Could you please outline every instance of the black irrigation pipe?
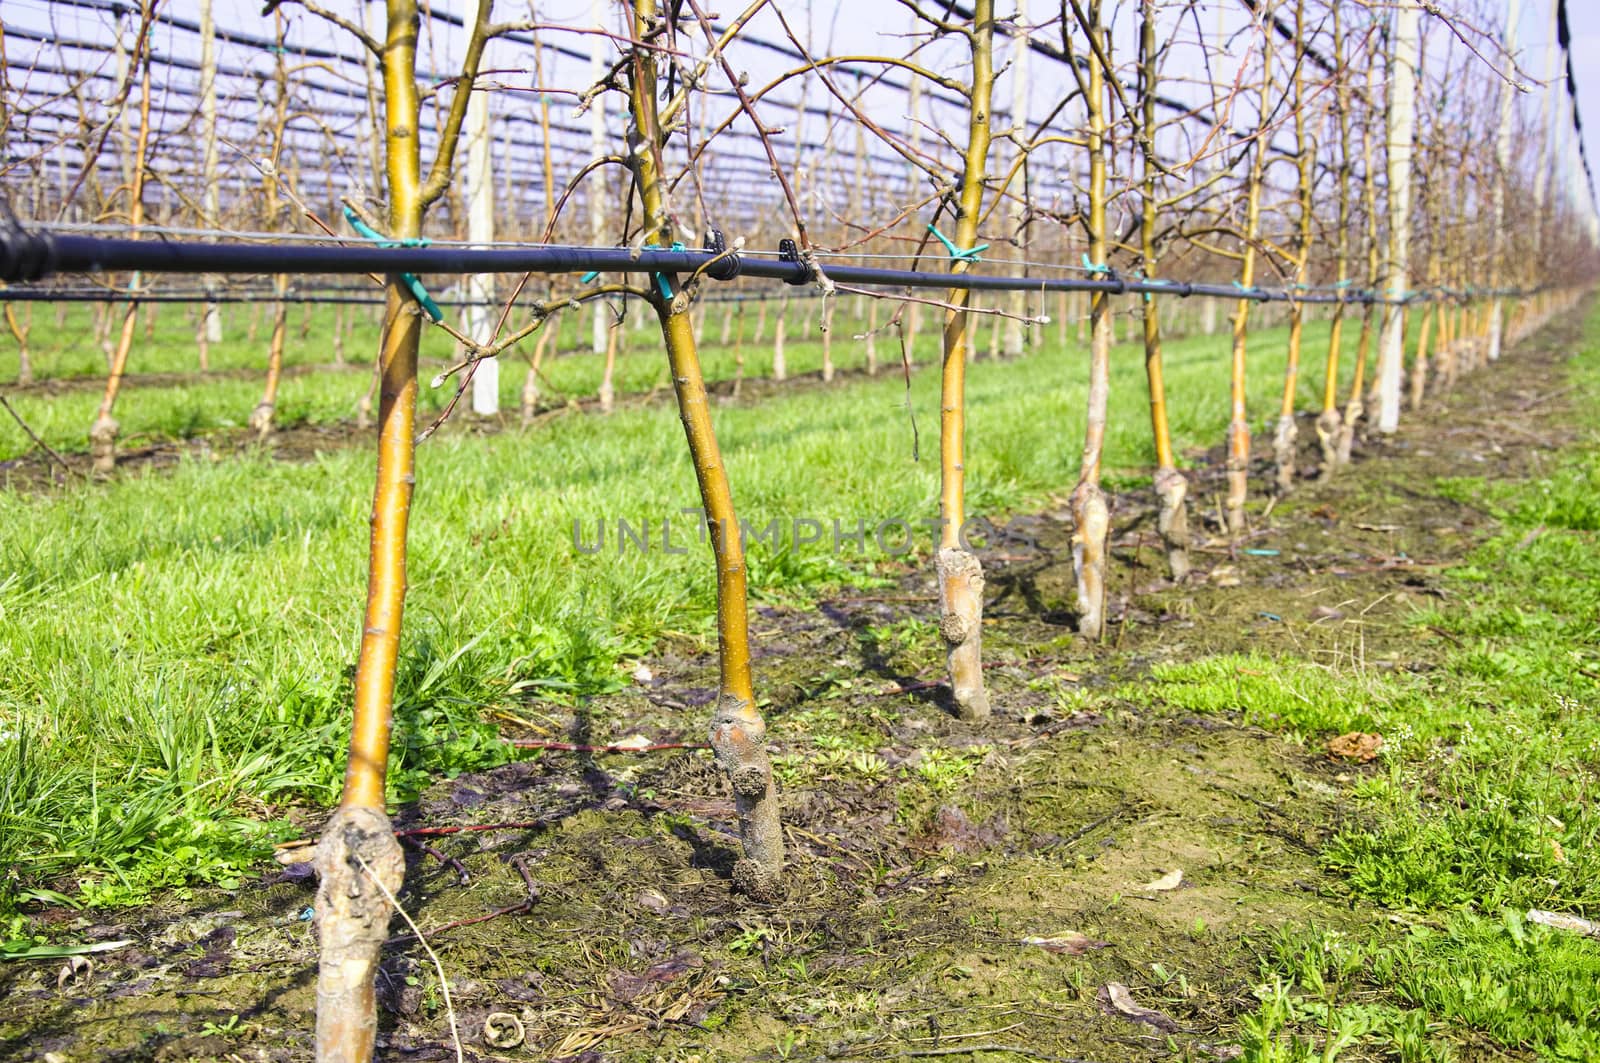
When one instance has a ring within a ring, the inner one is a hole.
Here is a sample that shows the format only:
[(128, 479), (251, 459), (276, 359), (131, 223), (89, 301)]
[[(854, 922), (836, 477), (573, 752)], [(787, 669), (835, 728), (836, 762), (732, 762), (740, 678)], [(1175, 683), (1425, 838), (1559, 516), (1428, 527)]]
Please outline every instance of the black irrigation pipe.
[[(291, 288), (281, 299), (272, 290), (237, 291), (220, 289), (210, 293), (200, 289), (150, 289), (132, 293), (124, 289), (64, 289), (45, 286), (0, 287), (0, 303), (88, 303), (109, 304), (132, 303), (238, 305), (282, 302), (287, 305), (334, 305), (381, 306), (386, 305), (386, 296), (376, 289), (332, 289), (300, 291)], [(697, 302), (710, 305), (775, 302), (775, 296), (735, 294), (705, 294)], [(477, 307), (502, 309), (506, 300), (466, 300), (440, 297), (436, 300), (442, 306), (454, 309)], [(637, 297), (621, 293), (607, 293), (607, 300), (613, 302), (632, 300)], [(813, 290), (794, 294), (801, 300), (820, 298), (820, 293)], [(349, 294), (366, 290), (369, 294)]]
[[(101, 238), (12, 228), (0, 232), (0, 282), (36, 281), (55, 274), (136, 271), (159, 273), (287, 273), (298, 274), (417, 273), (450, 274), (503, 273), (618, 273), (675, 276), (697, 272), (708, 278), (726, 281), (745, 276), (810, 286), (819, 280), (818, 270), (796, 252), (792, 241), (781, 241), (778, 258), (729, 252), (536, 245), (515, 248), (403, 247), (228, 243)], [(840, 265), (825, 265), (826, 278), (838, 283), (885, 288), (956, 289), (986, 291), (1135, 293), (1287, 302), (1395, 305), (1467, 296), (1528, 294), (1522, 289), (1452, 291), (1439, 288), (1388, 297), (1371, 290), (1319, 291), (1120, 277), (1106, 266), (1082, 278), (1036, 278)]]

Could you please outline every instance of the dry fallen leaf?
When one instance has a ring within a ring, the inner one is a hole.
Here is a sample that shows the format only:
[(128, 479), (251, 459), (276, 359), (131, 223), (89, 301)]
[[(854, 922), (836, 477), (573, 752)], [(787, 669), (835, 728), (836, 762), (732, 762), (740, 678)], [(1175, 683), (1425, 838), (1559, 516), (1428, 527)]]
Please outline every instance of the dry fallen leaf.
[(496, 1048), (512, 1048), (522, 1044), (525, 1038), (525, 1027), (517, 1016), (508, 1012), (492, 1012), (485, 1019), (483, 1025), (483, 1035), (486, 1043)]
[(651, 745), (651, 740), (642, 734), (635, 734), (610, 744), (616, 749), (643, 749)]
[(1333, 759), (1353, 760), (1359, 763), (1367, 763), (1375, 759), (1385, 744), (1380, 735), (1360, 732), (1352, 732), (1330, 739), (1327, 744), (1327, 751)]
[(1206, 580), (1211, 584), (1218, 587), (1236, 587), (1241, 585), (1241, 579), (1236, 569), (1229, 565), (1221, 565), (1212, 569)]
[(632, 670), (632, 677), (637, 683), (649, 685), (654, 679), (654, 675), (651, 669), (645, 663), (641, 662)]
[(1167, 1033), (1181, 1032), (1181, 1026), (1168, 1016), (1156, 1010), (1143, 1007), (1135, 1002), (1126, 986), (1113, 982), (1102, 986), (1098, 998), (1107, 1014), (1116, 1014), (1137, 1022), (1141, 1022)]
[(1080, 933), (1070, 931), (1050, 936), (1029, 936), (1021, 939), (1021, 944), (1039, 947), (1051, 952), (1077, 956), (1086, 955), (1089, 951), (1110, 947), (1108, 942), (1094, 940)]
[(1139, 892), (1153, 892), (1168, 891), (1178, 888), (1183, 880), (1183, 869), (1174, 869), (1174, 870), (1140, 887)]
[(67, 982), (72, 980), (81, 974), (85, 980), (92, 978), (94, 966), (93, 961), (85, 956), (75, 955), (67, 958), (59, 971), (57, 980), (58, 990), (64, 987)]

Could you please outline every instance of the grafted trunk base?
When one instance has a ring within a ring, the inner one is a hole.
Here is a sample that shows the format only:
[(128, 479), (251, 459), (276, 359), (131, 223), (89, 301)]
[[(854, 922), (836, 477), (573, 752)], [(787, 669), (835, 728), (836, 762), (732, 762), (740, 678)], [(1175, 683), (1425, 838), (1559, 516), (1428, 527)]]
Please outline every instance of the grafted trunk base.
[(250, 429), (255, 432), (259, 440), (264, 440), (272, 434), (274, 430), (275, 403), (261, 402), (252, 411), (247, 422)]
[(1352, 398), (1345, 409), (1337, 440), (1336, 454), (1337, 464), (1348, 465), (1351, 461), (1356, 424), (1364, 413), (1364, 407), (1360, 398)]
[(718, 764), (729, 777), (739, 819), (744, 857), (733, 868), (733, 884), (740, 892), (758, 901), (773, 901), (779, 898), (784, 852), (777, 797), (768, 756), (763, 745), (766, 724), (748, 700), (726, 691), (721, 694), (710, 727), (709, 741)]
[(1276, 427), (1274, 441), (1274, 453), (1276, 473), (1276, 489), (1279, 495), (1286, 495), (1293, 490), (1296, 473), (1296, 456), (1298, 437), (1298, 428), (1293, 414), (1279, 418)]
[[(320, 945), (317, 997), (316, 1057), (318, 1063), (368, 1063), (372, 1058), (377, 1025), (374, 979), (394, 908), (389, 898), (397, 894), (404, 879), (404, 858), (387, 815), (377, 808), (341, 807), (328, 823), (315, 850), (314, 865), (320, 877), (314, 912)], [(388, 890), (387, 897), (374, 878)]]
[(108, 415), (99, 415), (91, 428), (89, 434), (92, 471), (96, 474), (104, 475), (113, 472), (115, 468), (116, 444), (121, 426), (115, 418)]
[(936, 559), (941, 613), (940, 630), (947, 647), (947, 664), (958, 714), (963, 720), (975, 720), (989, 717), (991, 709), (983, 681), (981, 659), (982, 596), (984, 581), (980, 562), (975, 555), (960, 549), (944, 548), (939, 550)]
[(1074, 523), (1072, 550), (1076, 581), (1079, 634), (1097, 641), (1104, 638), (1106, 624), (1106, 548), (1109, 531), (1109, 512), (1103, 491), (1096, 483), (1080, 482), (1071, 494), (1070, 507)]
[(1338, 443), (1341, 433), (1342, 417), (1337, 408), (1323, 410), (1316, 421), (1316, 429), (1322, 456), (1322, 461), (1319, 471), (1319, 482), (1327, 482), (1332, 478), (1338, 466)]
[(526, 374), (520, 397), (520, 421), (523, 426), (530, 424), (536, 416), (540, 393), (536, 369), (530, 367)]
[(1246, 532), (1244, 508), (1248, 495), (1248, 471), (1250, 448), (1250, 432), (1247, 424), (1237, 420), (1230, 423), (1229, 435), (1228, 458), (1225, 465), (1227, 485), (1225, 520), (1229, 534), (1234, 537)]
[(1186, 504), (1187, 480), (1176, 468), (1164, 468), (1157, 471), (1153, 483), (1158, 502), (1157, 525), (1165, 546), (1170, 578), (1175, 582), (1181, 582), (1189, 575), (1191, 567), (1188, 551), (1187, 509)]

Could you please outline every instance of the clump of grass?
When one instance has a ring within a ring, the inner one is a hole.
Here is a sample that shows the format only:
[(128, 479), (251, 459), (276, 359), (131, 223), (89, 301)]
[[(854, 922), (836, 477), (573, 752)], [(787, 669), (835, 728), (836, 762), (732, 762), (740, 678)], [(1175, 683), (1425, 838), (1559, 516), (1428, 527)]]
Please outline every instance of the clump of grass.
[[(1467, 1059), (1486, 1041), (1551, 1060), (1600, 1059), (1600, 942), (1527, 923), (1523, 914), (1532, 906), (1593, 915), (1600, 903), (1600, 820), (1592, 799), (1600, 778), (1600, 723), (1588, 707), (1600, 690), (1593, 650), (1600, 627), (1600, 555), (1592, 538), (1600, 519), (1600, 449), (1592, 437), (1542, 475), (1524, 482), (1446, 481), (1439, 488), (1448, 496), (1485, 505), (1500, 523), (1499, 531), (1445, 576), (1455, 592), (1444, 606), (1419, 611), (1416, 622), (1453, 636), (1439, 668), (1425, 679), (1353, 677), (1283, 661), (1223, 658), (1161, 672), (1163, 698), (1192, 711), (1238, 711), (1249, 721), (1295, 733), (1374, 728), (1392, 739), (1386, 770), (1353, 786), (1365, 824), (1345, 829), (1328, 844), (1323, 858), (1359, 900), (1420, 915), (1405, 932), (1375, 930), (1350, 939), (1315, 930), (1277, 941), (1263, 964), (1259, 1008), (1241, 1024), (1245, 1058), (1259, 1062), (1331, 1059), (1353, 1046), (1378, 1047), (1404, 1060)], [(1599, 328), (1592, 320), (1589, 341), (1572, 371), (1584, 411), (1600, 406)]]
[[(227, 880), (264, 848), (290, 804), (330, 800), (342, 768), (368, 533), (370, 455), (355, 447), (294, 466), (253, 454), (34, 497), (0, 491), (0, 621), (0, 768), (0, 861), (11, 868), (0, 907), (24, 891), (102, 882), (123, 883), (123, 893), (89, 892), (91, 900), (130, 900), (196, 866), (202, 879)], [(484, 706), (536, 699), (566, 702), (617, 687), (619, 662), (646, 651), (665, 630), (706, 636), (714, 602), (706, 552), (683, 513), (695, 496), (676, 414), (664, 404), (597, 417), (561, 417), (524, 434), (437, 437), (420, 451), (390, 797), (402, 801), (434, 777), (496, 765), (512, 755), (485, 720)], [(719, 430), (742, 514), (758, 528), (814, 518), (827, 530), (822, 544), (762, 543), (750, 552), (756, 594), (803, 601), (825, 587), (873, 585), (886, 554), (869, 532), (886, 519), (906, 520), (928, 546), (923, 519), (936, 513), (937, 467), (915, 458), (904, 382), (885, 376), (718, 410)], [(1074, 477), (1083, 381), (1064, 371), (1061, 352), (1043, 349), (972, 374), (970, 499), (987, 516), (1041, 501)], [(130, 389), (118, 409), (126, 432), (182, 435), (246, 414), (259, 388), (250, 374), (163, 390)], [(1179, 446), (1214, 435), (1228, 415), (1210, 380), (1224, 341), (1200, 337), (1170, 346), (1169, 381), (1196, 397), (1174, 416)], [(315, 421), (344, 417), (368, 382), (365, 372), (325, 372), (286, 378), (280, 413)], [(1139, 361), (1119, 361), (1107, 460), (1136, 466), (1150, 460)], [(596, 555), (575, 549), (572, 528), (623, 518), (675, 521), (674, 538), (688, 553), (619, 551), (613, 536)], [(80, 443), (94, 395), (18, 398), (18, 407), (54, 446)], [(98, 372), (81, 314), (54, 341), (37, 316), (40, 375)], [(176, 311), (160, 316), (156, 340), (135, 351), (134, 371), (189, 371), (193, 333)], [(250, 370), (260, 363), (235, 319), (212, 364), (219, 370)], [(938, 375), (918, 372), (908, 398), (920, 426), (938, 423)], [(598, 359), (563, 356), (545, 364), (576, 392), (598, 384)], [(302, 343), (291, 328), (290, 366), (327, 362), (329, 313)], [(659, 351), (641, 343), (627, 358), (635, 387), (647, 390), (663, 370)], [(841, 771), (884, 774), (865, 748), (839, 750)], [(833, 520), (849, 533), (864, 521), (867, 542), (833, 553)], [(12, 425), (0, 423), (0, 458), (30, 446)], [(153, 714), (180, 727), (166, 754), (157, 746)], [(731, 355), (709, 354), (708, 373), (731, 376)], [(1277, 385), (1264, 361), (1259, 400)]]

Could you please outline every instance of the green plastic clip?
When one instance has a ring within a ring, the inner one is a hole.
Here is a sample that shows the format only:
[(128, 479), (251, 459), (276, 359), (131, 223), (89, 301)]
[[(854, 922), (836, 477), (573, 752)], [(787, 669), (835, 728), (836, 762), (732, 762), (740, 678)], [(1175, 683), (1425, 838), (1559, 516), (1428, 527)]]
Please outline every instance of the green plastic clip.
[(975, 263), (981, 262), (981, 253), (989, 248), (989, 243), (980, 244), (968, 249), (960, 249), (930, 222), (926, 229), (940, 241), (947, 251), (952, 261)]
[[(428, 240), (410, 238), (397, 241), (387, 239), (362, 221), (352, 208), (347, 206), (344, 211), (346, 219), (358, 234), (382, 247), (428, 247)], [(399, 273), (400, 279), (432, 321), (438, 324), (443, 318), (443, 312), (414, 273)]]
[[(673, 298), (671, 286), (664, 273), (654, 272), (652, 276), (663, 298), (669, 300)], [(673, 252), (683, 252), (688, 249), (680, 242), (674, 242), (667, 250)], [(642, 246), (647, 249), (661, 250), (658, 244), (647, 243)]]

